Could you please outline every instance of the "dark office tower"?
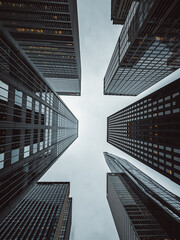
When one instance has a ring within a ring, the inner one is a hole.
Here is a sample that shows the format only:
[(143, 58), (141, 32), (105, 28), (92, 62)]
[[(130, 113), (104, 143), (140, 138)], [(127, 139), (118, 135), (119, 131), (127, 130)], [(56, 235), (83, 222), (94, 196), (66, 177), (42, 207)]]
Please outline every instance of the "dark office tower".
[[(180, 0), (174, 0), (171, 1), (167, 0), (164, 1), (160, 0), (145, 0), (133, 1), (127, 0), (129, 1), (119, 1), (119, 8), (115, 7), (118, 1), (112, 1), (112, 14), (116, 21), (118, 17), (121, 24), (126, 19), (107, 70), (104, 80), (104, 94), (109, 95), (123, 95), (136, 96), (173, 72), (180, 67), (180, 56), (179, 58), (180, 47), (179, 43), (180, 39), (180, 32), (179, 27), (180, 17), (179, 13), (180, 9)], [(129, 12), (127, 16), (127, 11)]]
[(71, 144), (78, 137), (78, 121), (76, 118), (63, 102), (47, 83), (29, 63), (23, 54), (21, 50), (19, 51), (18, 46), (14, 46), (11, 41), (7, 38), (5, 33), (0, 32), (0, 219), (4, 217), (8, 212), (24, 195)]
[(70, 235), (72, 210), (72, 200), (73, 199), (69, 198), (70, 184), (67, 182), (38, 182), (33, 188), (15, 208), (6, 218), (2, 223), (0, 229), (0, 239), (6, 240), (13, 239), (33, 239), (64, 240), (68, 240)]
[(138, 240), (178, 240), (180, 233), (180, 198), (170, 192), (127, 161), (114, 155), (108, 153), (104, 153), (105, 158), (108, 165), (112, 172), (107, 174), (107, 197), (119, 236), (121, 240), (125, 240), (129, 239)]
[(58, 94), (65, 95), (80, 95), (81, 91), (81, 68), (80, 57), (79, 34), (78, 28), (77, 7), (76, 0), (56, 0), (52, 1), (44, 0), (20, 0), (12, 1), (10, 0), (0, 1), (0, 22), (6, 30), (23, 51), (39, 72), (50, 84)]
[(111, 144), (162, 174), (179, 184), (180, 184), (180, 78), (170, 84), (145, 97), (108, 117), (107, 122), (107, 141)]

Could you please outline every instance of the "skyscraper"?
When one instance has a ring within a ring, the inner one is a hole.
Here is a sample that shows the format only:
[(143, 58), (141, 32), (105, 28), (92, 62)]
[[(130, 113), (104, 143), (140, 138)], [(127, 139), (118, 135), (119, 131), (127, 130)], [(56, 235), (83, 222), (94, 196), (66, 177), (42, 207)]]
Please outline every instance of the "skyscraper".
[(180, 233), (179, 224), (180, 226), (180, 198), (168, 191), (133, 165), (126, 160), (105, 152), (104, 154), (106, 161), (112, 173), (107, 173), (107, 197), (119, 236), (121, 240), (134, 239), (138, 239), (145, 240), (143, 239), (160, 240), (178, 240)]
[(6, 218), (1, 224), (0, 233), (0, 239), (6, 240), (13, 239), (37, 239), (60, 240), (68, 240), (70, 235), (72, 210), (72, 198), (69, 198), (70, 184), (67, 182), (38, 182), (33, 188), (16, 207)]
[(76, 0), (61, 0), (49, 1), (45, 0), (41, 1), (31, 1), (29, 0), (25, 1), (19, 0), (13, 1), (7, 0), (0, 2), (0, 22), (9, 34), (19, 46), (20, 49), (25, 53), (29, 60), (37, 69), (42, 76), (47, 80), (57, 93), (64, 95), (80, 95), (81, 91), (81, 69), (80, 56), (79, 33), (78, 27), (77, 6)]
[(107, 142), (142, 162), (177, 183), (180, 183), (180, 140), (179, 142), (180, 134), (180, 79), (177, 80), (158, 90), (151, 94), (128, 106), (108, 117), (107, 122)]
[(104, 78), (104, 94), (109, 95), (123, 95), (136, 96), (173, 72), (180, 67), (180, 59), (179, 54), (180, 50), (179, 43), (180, 34), (179, 27), (180, 17), (179, 12), (180, 8), (180, 4), (179, 0), (175, 0), (171, 1), (167, 0), (163, 1), (159, 0), (147, 0), (149, 1), (142, 0), (136, 1), (112, 0), (111, 16), (115, 24), (116, 23), (124, 23), (124, 24)]
[(26, 57), (13, 40), (7, 37), (7, 32), (0, 32), (0, 44), (1, 48), (0, 57), (0, 143), (0, 218), (3, 219), (14, 206), (48, 169), (71, 144), (78, 137), (78, 121), (71, 111), (67, 107), (50, 86), (39, 74), (32, 66), (29, 62)]

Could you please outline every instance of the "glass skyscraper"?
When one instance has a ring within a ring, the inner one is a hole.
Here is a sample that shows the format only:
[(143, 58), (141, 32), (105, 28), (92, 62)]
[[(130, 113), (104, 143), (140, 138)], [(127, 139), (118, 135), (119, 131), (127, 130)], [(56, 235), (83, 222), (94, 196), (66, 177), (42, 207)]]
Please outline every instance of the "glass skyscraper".
[(57, 0), (53, 1), (43, 0), (41, 1), (21, 0), (12, 1), (8, 0), (0, 2), (0, 22), (3, 26), (5, 31), (9, 32), (9, 38), (13, 38), (23, 52), (27, 56), (29, 60), (36, 68), (42, 76), (44, 78), (48, 81), (58, 94), (65, 95), (81, 95), (81, 69), (80, 56), (79, 33), (78, 27), (77, 6), (76, 0)]
[(69, 198), (70, 186), (69, 182), (38, 182), (33, 188), (5, 219), (2, 223), (0, 227), (0, 239), (6, 240), (15, 239), (33, 239), (64, 240), (68, 240), (70, 235), (72, 211), (72, 198)]
[(0, 34), (0, 218), (3, 219), (37, 181), (73, 142), (78, 137), (78, 120), (39, 73), (30, 63), (19, 47), (9, 36), (8, 31), (1, 31)]
[(107, 142), (142, 162), (177, 183), (180, 183), (180, 109), (180, 79), (177, 80), (160, 89), (136, 102), (109, 116), (107, 120)]
[(107, 173), (107, 197), (119, 236), (121, 240), (133, 239), (142, 240), (146, 239), (157, 240), (173, 240), (178, 239), (180, 232), (179, 226), (180, 224), (180, 198), (170, 192), (145, 174), (126, 160), (109, 153), (104, 153), (106, 161), (112, 173)]
[(111, 2), (112, 6), (112, 11), (111, 15), (115, 23), (124, 23), (123, 27), (118, 40), (107, 70), (104, 79), (104, 95), (121, 95), (136, 96), (173, 72), (180, 67), (180, 59), (179, 54), (180, 50), (179, 43), (179, 38), (180, 34), (179, 27), (180, 17), (179, 12), (180, 8), (180, 4), (179, 0), (175, 0), (171, 1), (167, 0), (163, 1), (159, 0), (149, 0), (129, 1), (117, 0)]

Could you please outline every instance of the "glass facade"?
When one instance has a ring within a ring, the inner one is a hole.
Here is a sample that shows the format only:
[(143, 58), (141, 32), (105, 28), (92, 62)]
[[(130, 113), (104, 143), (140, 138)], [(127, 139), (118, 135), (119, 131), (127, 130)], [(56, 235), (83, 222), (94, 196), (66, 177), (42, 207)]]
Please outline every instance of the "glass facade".
[(108, 153), (104, 153), (106, 161), (112, 173), (107, 175), (107, 197), (119, 235), (121, 239), (152, 239), (173, 240), (178, 238), (180, 232), (179, 228), (180, 220), (180, 198), (168, 191), (133, 165), (124, 159)]
[(47, 170), (70, 145), (78, 137), (78, 121), (71, 111), (67, 107), (50, 86), (35, 70), (23, 55), (18, 51), (16, 47), (8, 38), (5, 33), (2, 32), (0, 42), (1, 49), (0, 56), (0, 142), (0, 205), (1, 219), (5, 216), (11, 208), (15, 202), (18, 202), (18, 198), (21, 198), (24, 194)]
[[(14, 239), (46, 239), (50, 240), (57, 239), (61, 239), (65, 240), (70, 238), (65, 238), (66, 233), (69, 237), (71, 225), (71, 210), (72, 198), (68, 198), (70, 189), (70, 184), (67, 182), (38, 182), (33, 188), (24, 198), (17, 206), (6, 218), (1, 225), (0, 234), (0, 238), (5, 240)], [(63, 235), (63, 239), (59, 237)], [(68, 222), (70, 224), (64, 224)]]
[(0, 21), (22, 50), (42, 75), (54, 88), (59, 93), (65, 95), (80, 95), (81, 91), (81, 72), (80, 53), (79, 38), (77, 12), (77, 5), (75, 0), (71, 0), (49, 1), (45, 0), (41, 1), (22, 1), (24, 0), (12, 1), (7, 0), (5, 1), (1, 1), (0, 6)]
[[(168, 1), (150, 1), (142, 0), (140, 1), (133, 1), (130, 8), (120, 35), (106, 73), (104, 80), (104, 94), (111, 95), (123, 95), (136, 96), (173, 72), (180, 67), (179, 48), (179, 29), (178, 25), (180, 4), (178, 0)], [(124, 7), (121, 3), (126, 1), (121, 1), (119, 8)], [(127, 1), (127, 5), (131, 1)]]
[[(130, 8), (132, 3), (134, 0), (111, 0), (111, 20), (113, 20), (113, 24), (124, 24), (128, 14)], [(138, 1), (140, 0), (135, 0), (137, 1)]]
[(180, 143), (179, 139), (180, 135), (180, 79), (179, 79), (140, 100), (132, 104), (112, 115), (108, 117), (107, 136), (107, 140), (109, 143), (123, 151), (164, 175), (177, 183), (180, 183)]

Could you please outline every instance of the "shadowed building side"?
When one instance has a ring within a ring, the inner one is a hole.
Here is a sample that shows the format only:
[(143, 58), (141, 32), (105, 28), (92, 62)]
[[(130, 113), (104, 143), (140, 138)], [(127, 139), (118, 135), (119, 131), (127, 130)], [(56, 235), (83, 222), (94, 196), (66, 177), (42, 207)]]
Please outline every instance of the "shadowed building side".
[(158, 90), (108, 117), (107, 122), (107, 142), (128, 154), (179, 184), (180, 182), (180, 108), (180, 79), (177, 80)]
[(133, 165), (126, 160), (109, 153), (104, 153), (107, 164), (112, 172), (107, 174), (107, 197), (119, 236), (121, 240), (134, 239), (153, 239), (151, 240), (164, 239), (173, 240), (178, 239), (180, 232), (179, 226), (180, 222), (180, 198), (168, 191)]
[(13, 41), (13, 40), (6, 31), (0, 31), (0, 44), (1, 48), (0, 57), (0, 123), (1, 127), (0, 132), (0, 206), (0, 216), (1, 220), (6, 216), (11, 209), (18, 203), (40, 178), (75, 140), (78, 136), (78, 120), (53, 90), (50, 86), (32, 66), (29, 62), (26, 56)]

